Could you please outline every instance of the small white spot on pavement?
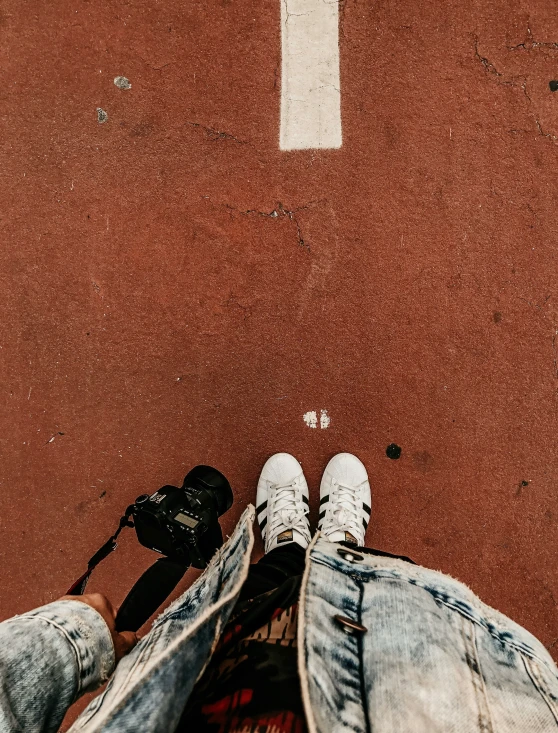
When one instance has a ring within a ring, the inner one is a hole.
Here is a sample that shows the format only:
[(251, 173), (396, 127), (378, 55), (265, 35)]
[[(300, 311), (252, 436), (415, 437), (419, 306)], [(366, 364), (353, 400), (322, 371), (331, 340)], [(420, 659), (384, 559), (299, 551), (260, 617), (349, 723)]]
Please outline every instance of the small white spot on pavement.
[[(303, 415), (303, 419), (306, 424), (309, 428), (316, 429), (318, 426), (318, 417), (316, 411), (309, 411)], [(320, 414), (319, 425), (321, 429), (327, 429), (329, 426), (331, 421), (329, 416), (327, 410), (321, 410)]]
[(308, 427), (313, 428), (317, 428), (317, 415), (315, 411), (309, 411), (303, 415), (303, 418)]
[(118, 76), (114, 78), (114, 83), (119, 89), (123, 90), (127, 90), (131, 89), (132, 86), (129, 80), (125, 77), (122, 76)]

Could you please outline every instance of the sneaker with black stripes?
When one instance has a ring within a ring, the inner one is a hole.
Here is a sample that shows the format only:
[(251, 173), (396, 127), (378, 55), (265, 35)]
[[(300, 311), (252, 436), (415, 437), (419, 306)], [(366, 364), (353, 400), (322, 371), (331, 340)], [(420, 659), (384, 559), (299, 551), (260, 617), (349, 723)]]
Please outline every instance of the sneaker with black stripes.
[(324, 537), (333, 542), (346, 542), (363, 547), (366, 530), (371, 516), (371, 491), (366, 468), (356, 456), (348, 453), (341, 453), (332, 458), (325, 469), (320, 486), (320, 511), (318, 527)]
[(308, 547), (311, 537), (308, 517), (309, 507), (309, 495), (307, 483), (301, 465), (292, 455), (285, 453), (278, 453), (269, 458), (263, 467), (257, 487), (256, 508), (257, 520), (261, 530), (266, 553), (275, 548), (291, 542), (296, 542), (304, 548)]

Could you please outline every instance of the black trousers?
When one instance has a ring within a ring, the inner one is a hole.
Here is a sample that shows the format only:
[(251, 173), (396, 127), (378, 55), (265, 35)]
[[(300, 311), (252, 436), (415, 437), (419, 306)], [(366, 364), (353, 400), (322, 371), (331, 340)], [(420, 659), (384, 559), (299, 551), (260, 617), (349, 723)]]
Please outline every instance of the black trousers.
[[(247, 600), (280, 587), (286, 581), (297, 576), (302, 576), (305, 566), (306, 550), (293, 541), (283, 546), (279, 546), (263, 556), (258, 562), (250, 566), (250, 570), (239, 597), (239, 601)], [(357, 547), (348, 543), (339, 543), (344, 544), (349, 548), (362, 553), (399, 559), (414, 564), (408, 557), (396, 555), (371, 548)]]
[(283, 546), (275, 548), (266, 554), (256, 563), (250, 566), (248, 577), (245, 582), (239, 597), (239, 601), (247, 600), (280, 587), (283, 583), (291, 578), (302, 575), (304, 571), (306, 550), (293, 541)]

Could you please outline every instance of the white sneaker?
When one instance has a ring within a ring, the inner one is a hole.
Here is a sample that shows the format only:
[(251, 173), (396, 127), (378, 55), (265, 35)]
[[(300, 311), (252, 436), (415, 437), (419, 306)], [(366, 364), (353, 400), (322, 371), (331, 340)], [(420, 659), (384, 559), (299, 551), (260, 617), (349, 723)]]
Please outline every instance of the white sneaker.
[(308, 547), (311, 537), (308, 517), (309, 509), (309, 497), (308, 488), (301, 465), (294, 457), (286, 453), (278, 453), (269, 458), (263, 467), (258, 484), (256, 502), (256, 514), (265, 545), (265, 553), (279, 546), (295, 541), (304, 548)]
[(365, 534), (371, 515), (371, 493), (366, 468), (356, 456), (348, 453), (341, 453), (332, 458), (325, 469), (320, 486), (320, 511), (318, 527), (323, 535), (332, 542), (348, 542), (363, 547)]

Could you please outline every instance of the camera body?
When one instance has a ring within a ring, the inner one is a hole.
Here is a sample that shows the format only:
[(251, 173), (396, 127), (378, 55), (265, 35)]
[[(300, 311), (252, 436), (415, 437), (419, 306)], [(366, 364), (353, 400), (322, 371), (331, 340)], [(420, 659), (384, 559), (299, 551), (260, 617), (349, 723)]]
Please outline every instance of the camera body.
[(205, 568), (217, 549), (224, 543), (218, 519), (233, 504), (233, 496), (231, 487), (224, 475), (212, 467), (200, 465), (191, 470), (186, 476), (181, 487), (166, 485), (151, 495), (145, 494), (138, 497), (132, 508), (132, 516), (138, 539), (142, 545), (157, 552), (174, 561), (200, 569)]

